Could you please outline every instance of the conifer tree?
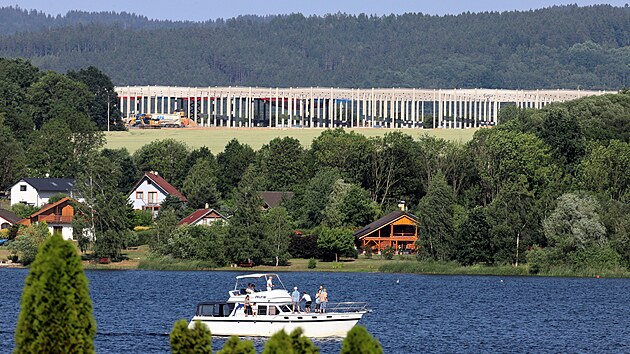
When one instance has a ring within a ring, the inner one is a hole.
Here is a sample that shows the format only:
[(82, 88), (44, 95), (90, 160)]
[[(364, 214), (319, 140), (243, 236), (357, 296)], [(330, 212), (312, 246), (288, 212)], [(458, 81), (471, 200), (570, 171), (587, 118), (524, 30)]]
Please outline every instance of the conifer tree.
[(293, 351), (296, 354), (319, 354), (320, 350), (313, 343), (309, 338), (303, 335), (303, 330), (298, 327), (290, 333), (290, 337), (292, 345)]
[(269, 339), (266, 343), (262, 354), (295, 354), (289, 335), (283, 330), (278, 331), (272, 336)]
[(226, 342), (221, 350), (216, 353), (219, 354), (256, 354), (256, 351), (253, 342), (249, 340), (242, 340), (237, 336), (231, 336)]
[(172, 353), (175, 354), (194, 353), (199, 354), (208, 354), (212, 353), (211, 342), (211, 334), (207, 327), (199, 321), (195, 321), (194, 327), (192, 329), (188, 328), (187, 320), (181, 320), (176, 322), (170, 334), (170, 344)]
[(21, 302), (21, 309), (15, 335), (16, 346), (14, 353), (94, 353), (94, 339), (96, 332), (96, 325), (92, 313), (92, 304), (89, 294), (88, 281), (83, 271), (79, 255), (71, 242), (63, 240), (58, 234), (52, 236), (42, 245), (26, 279)]
[(366, 354), (382, 354), (383, 350), (377, 339), (373, 338), (371, 334), (362, 326), (358, 325), (353, 327), (353, 329), (349, 331), (342, 343), (342, 348), (340, 354), (353, 354), (357, 353)]

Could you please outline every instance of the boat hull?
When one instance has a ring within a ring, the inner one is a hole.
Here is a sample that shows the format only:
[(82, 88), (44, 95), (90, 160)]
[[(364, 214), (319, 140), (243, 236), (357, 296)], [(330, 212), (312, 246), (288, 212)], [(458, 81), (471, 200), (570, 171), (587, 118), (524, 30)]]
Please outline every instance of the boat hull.
[(304, 335), (311, 338), (334, 337), (345, 337), (350, 330), (355, 326), (362, 317), (365, 312), (358, 312), (354, 313), (325, 313), (321, 314), (317, 313), (297, 315), (257, 316), (240, 317), (242, 316), (226, 317), (194, 316), (190, 323), (191, 328), (195, 321), (199, 321), (207, 326), (212, 335), (221, 336), (229, 336), (234, 335), (238, 336), (265, 337), (269, 337), (281, 330), (289, 333), (298, 328), (302, 328)]

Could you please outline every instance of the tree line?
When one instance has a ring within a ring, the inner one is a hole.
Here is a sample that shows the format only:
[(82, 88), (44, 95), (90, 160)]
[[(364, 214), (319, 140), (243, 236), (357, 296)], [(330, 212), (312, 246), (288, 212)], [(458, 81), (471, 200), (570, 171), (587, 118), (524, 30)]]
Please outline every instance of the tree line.
[[(132, 243), (149, 243), (154, 253), (176, 259), (193, 259), (217, 265), (250, 261), (260, 264), (283, 264), (292, 256), (334, 259), (341, 255), (355, 255), (352, 231), (395, 209), (402, 199), (419, 221), (418, 258), (439, 261), (455, 261), (461, 264), (538, 264), (530, 269), (544, 271), (557, 263), (578, 268), (602, 265), (611, 268), (627, 266), (630, 261), (628, 170), (630, 166), (630, 92), (623, 92), (549, 105), (540, 110), (503, 107), (497, 128), (479, 130), (467, 144), (425, 136), (415, 139), (400, 131), (373, 138), (341, 129), (323, 131), (307, 149), (292, 137), (274, 138), (257, 151), (235, 139), (217, 154), (206, 148), (190, 149), (185, 143), (169, 139), (151, 142), (132, 154), (125, 149), (102, 149), (104, 139), (97, 127), (103, 116), (90, 111), (95, 95), (85, 83), (71, 79), (82, 72), (68, 74), (42, 73), (23, 60), (1, 60), (7, 72), (24, 85), (0, 105), (3, 164), (2, 175), (3, 190), (24, 176), (77, 178), (77, 192), (87, 201), (77, 207), (76, 236), (82, 248), (91, 248), (97, 256), (120, 258), (122, 248)], [(147, 171), (156, 171), (189, 198), (186, 204), (175, 198), (166, 199), (155, 223), (149, 214), (131, 211), (127, 199), (131, 186)], [(230, 218), (227, 226), (176, 226), (180, 219), (207, 204)], [(295, 197), (282, 201), (281, 206), (263, 213), (260, 191), (292, 191)], [(95, 231), (95, 240), (85, 237), (85, 228)], [(152, 228), (141, 232), (136, 226)], [(291, 236), (297, 229), (303, 236)]]
[(4, 7), (0, 11), (0, 42), (0, 56), (29, 58), (40, 68), (63, 72), (79, 69), (89, 62), (107, 73), (116, 85), (249, 86), (393, 87), (538, 89), (547, 88), (600, 89), (616, 90), (629, 85), (628, 57), (630, 41), (630, 8), (601, 5), (582, 7), (570, 5), (527, 11), (464, 13), (457, 15), (435, 16), (418, 13), (382, 16), (336, 14), (306, 17), (300, 14), (267, 17), (245, 16), (224, 20), (201, 22), (152, 21), (140, 16), (127, 14), (70, 12), (66, 16), (52, 17), (38, 12)]

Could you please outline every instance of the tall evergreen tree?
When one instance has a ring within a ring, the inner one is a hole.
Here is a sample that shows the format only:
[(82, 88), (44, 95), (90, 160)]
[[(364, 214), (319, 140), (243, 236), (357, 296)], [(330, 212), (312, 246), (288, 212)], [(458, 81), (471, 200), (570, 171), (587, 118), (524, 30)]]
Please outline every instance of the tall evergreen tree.
[(439, 173), (433, 177), (429, 186), (428, 192), (420, 201), (416, 213), (419, 219), (419, 238), (417, 242), (422, 246), (421, 251), (425, 252), (431, 257), (436, 260), (452, 260), (454, 248), (454, 242), (453, 238), (454, 230), (453, 222), (455, 201), (452, 190), (448, 185), (443, 174)]
[(261, 228), (262, 214), (261, 207), (263, 203), (262, 199), (259, 194), (260, 177), (256, 173), (253, 168), (249, 168), (244, 174), (238, 186), (233, 193), (234, 213), (229, 224), (231, 235), (226, 241), (226, 245), (229, 253), (228, 257), (233, 262), (249, 260), (259, 263), (263, 260), (264, 254), (264, 248), (260, 247), (265, 237), (263, 229)]
[(15, 353), (94, 353), (94, 339), (96, 332), (96, 325), (92, 313), (92, 305), (89, 294), (88, 281), (83, 272), (81, 261), (72, 242), (64, 241), (60, 235), (52, 235), (42, 246), (38, 255), (32, 265), (26, 280), (21, 303), (21, 309), (15, 335), (16, 344)]

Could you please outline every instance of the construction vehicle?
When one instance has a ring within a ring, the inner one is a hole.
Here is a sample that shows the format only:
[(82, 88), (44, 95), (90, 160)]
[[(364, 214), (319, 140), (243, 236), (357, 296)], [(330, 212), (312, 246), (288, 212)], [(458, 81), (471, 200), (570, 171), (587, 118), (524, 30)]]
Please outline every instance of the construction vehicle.
[(161, 128), (176, 128), (197, 126), (197, 123), (185, 116), (185, 111), (181, 110), (171, 114), (165, 114), (161, 113), (157, 114), (138, 114), (128, 119), (125, 123), (127, 127), (150, 128), (160, 129)]
[(128, 127), (135, 127), (144, 129), (149, 128), (157, 129), (161, 128), (158, 121), (154, 119), (151, 114), (141, 113), (129, 118), (124, 124)]

